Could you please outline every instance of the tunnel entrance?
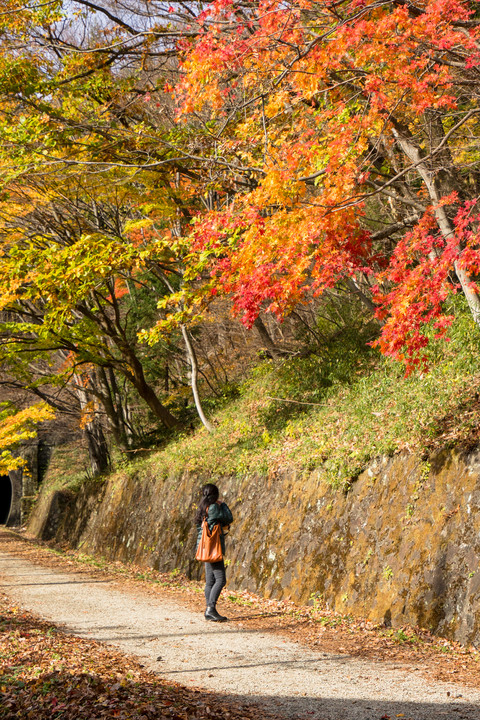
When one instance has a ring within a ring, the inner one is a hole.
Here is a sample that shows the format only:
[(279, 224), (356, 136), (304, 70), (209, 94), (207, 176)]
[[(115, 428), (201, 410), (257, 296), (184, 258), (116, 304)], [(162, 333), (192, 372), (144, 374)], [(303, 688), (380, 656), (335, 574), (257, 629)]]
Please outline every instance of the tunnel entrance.
[(0, 476), (0, 524), (6, 524), (10, 513), (12, 500), (12, 486), (11, 481), (8, 475)]

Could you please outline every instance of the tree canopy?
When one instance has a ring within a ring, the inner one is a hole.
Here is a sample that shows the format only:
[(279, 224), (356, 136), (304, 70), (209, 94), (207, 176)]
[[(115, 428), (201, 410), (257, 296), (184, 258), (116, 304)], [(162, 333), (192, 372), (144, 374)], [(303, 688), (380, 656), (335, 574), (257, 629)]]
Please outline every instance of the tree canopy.
[[(67, 383), (88, 423), (104, 422), (126, 448), (136, 432), (128, 405), (136, 393), (164, 426), (173, 430), (182, 423), (158, 381), (179, 359), (188, 366), (197, 407), (206, 425), (196, 385), (198, 366), (192, 334), (210, 304), (222, 295), (247, 328), (255, 325), (270, 345), (260, 315), (274, 314), (279, 320), (338, 286), (348, 287), (380, 321), (378, 348), (405, 363), (408, 372), (422, 362), (430, 336), (445, 336), (453, 320), (448, 296), (463, 293), (475, 323), (480, 326), (479, 273), (479, 110), (480, 20), (477, 1), (439, 0), (372, 2), (365, 0), (217, 2), (205, 3), (111, 0), (19, 4), (14, 0), (2, 0), (0, 16), (0, 259), (1, 359), (15, 380), (58, 408), (62, 403), (49, 387)], [(130, 388), (121, 401), (120, 380)]]

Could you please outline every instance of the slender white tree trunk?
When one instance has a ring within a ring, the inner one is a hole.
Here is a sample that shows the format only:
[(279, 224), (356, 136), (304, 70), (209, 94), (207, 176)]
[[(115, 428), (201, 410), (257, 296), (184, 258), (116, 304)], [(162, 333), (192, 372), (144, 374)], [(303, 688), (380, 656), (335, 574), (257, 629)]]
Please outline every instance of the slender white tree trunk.
[(187, 330), (185, 326), (181, 324), (181, 329), (189, 360), (191, 369), (191, 386), (196, 409), (200, 419), (203, 424), (210, 433), (215, 429), (205, 416), (201, 403), (197, 382), (198, 376), (198, 365), (196, 355)]
[[(445, 210), (445, 207), (440, 205), (441, 196), (436, 185), (434, 172), (430, 170), (421, 155), (419, 148), (412, 142), (410, 138), (394, 129), (393, 130), (394, 136), (398, 144), (406, 155), (415, 166), (415, 168), (424, 182), (430, 197), (434, 205), (434, 213), (441, 233), (446, 240), (450, 240), (454, 235), (454, 230)], [(478, 294), (471, 288), (470, 284), (472, 280), (468, 273), (460, 266), (458, 261), (454, 261), (454, 268), (470, 309), (473, 318), (476, 325), (480, 327), (480, 299)]]

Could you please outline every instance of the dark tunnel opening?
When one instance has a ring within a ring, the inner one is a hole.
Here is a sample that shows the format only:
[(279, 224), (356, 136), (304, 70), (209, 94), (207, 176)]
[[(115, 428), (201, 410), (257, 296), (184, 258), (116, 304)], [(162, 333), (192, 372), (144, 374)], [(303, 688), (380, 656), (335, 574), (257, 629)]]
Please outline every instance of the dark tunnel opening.
[(8, 475), (0, 476), (0, 524), (6, 524), (10, 513), (12, 500), (12, 486), (11, 481)]

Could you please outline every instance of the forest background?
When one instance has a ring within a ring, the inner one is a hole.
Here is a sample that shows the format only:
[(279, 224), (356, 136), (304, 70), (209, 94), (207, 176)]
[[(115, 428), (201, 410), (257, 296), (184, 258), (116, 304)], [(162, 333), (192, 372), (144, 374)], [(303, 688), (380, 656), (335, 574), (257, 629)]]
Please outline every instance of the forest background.
[(479, 163), (480, 11), (477, 1), (431, 0), (284, 2), (165, 2), (134, 0), (23, 2), (4, 0), (0, 3), (0, 384), (0, 469), (4, 474), (19, 464), (15, 448), (43, 421), (58, 438), (83, 433), (88, 451), (88, 472), (95, 476), (152, 448), (167, 447), (168, 464), (214, 472), (271, 471), (286, 465), (319, 469), (331, 483), (348, 487), (372, 456), (397, 450), (478, 443), (478, 356), (480, 333)]

